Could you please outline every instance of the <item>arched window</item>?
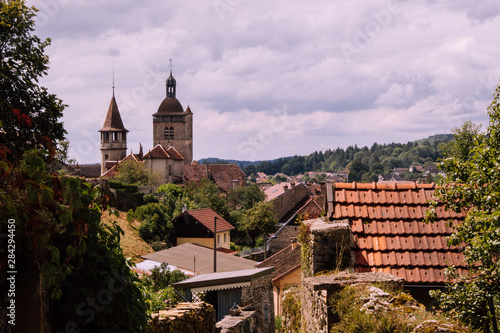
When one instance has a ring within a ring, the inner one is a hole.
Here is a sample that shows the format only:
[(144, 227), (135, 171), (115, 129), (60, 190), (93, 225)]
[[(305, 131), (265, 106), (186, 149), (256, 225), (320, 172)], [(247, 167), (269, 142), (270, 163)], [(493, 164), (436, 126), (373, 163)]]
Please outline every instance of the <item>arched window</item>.
[(165, 127), (164, 132), (164, 139), (174, 139), (174, 131), (173, 127)]

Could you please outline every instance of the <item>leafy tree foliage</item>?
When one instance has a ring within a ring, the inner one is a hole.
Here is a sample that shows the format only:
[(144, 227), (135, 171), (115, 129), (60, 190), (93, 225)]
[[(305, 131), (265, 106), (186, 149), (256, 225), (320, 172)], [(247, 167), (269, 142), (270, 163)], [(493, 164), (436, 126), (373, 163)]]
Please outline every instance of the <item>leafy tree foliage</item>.
[(139, 236), (149, 243), (158, 242), (164, 242), (172, 245), (174, 228), (172, 223), (175, 206), (170, 206), (163, 203), (150, 203), (139, 207), (134, 211), (129, 211), (127, 215), (127, 219), (135, 218), (142, 222), (139, 231)]
[[(479, 133), (479, 127), (467, 121), (462, 128), (455, 130), (455, 141), (449, 144), (445, 150), (446, 157), (440, 165), (446, 172), (445, 185), (438, 190), (436, 194), (440, 201), (444, 203), (447, 209), (457, 212), (466, 212), (465, 222), (457, 226), (457, 231), (449, 238), (449, 245), (459, 246), (465, 244), (464, 254), (468, 269), (468, 273), (460, 276), (452, 266), (447, 274), (452, 280), (447, 293), (436, 293), (442, 301), (443, 307), (459, 318), (488, 332), (491, 324), (496, 329), (496, 319), (499, 310), (500, 278), (500, 171), (500, 85), (488, 110), (489, 124), (485, 134)], [(429, 215), (429, 221), (435, 217), (435, 201)]]
[(158, 311), (166, 309), (173, 306), (182, 300), (175, 292), (172, 284), (179, 282), (187, 278), (187, 277), (184, 273), (177, 269), (171, 271), (166, 263), (162, 263), (160, 267), (156, 266), (151, 270), (151, 275), (145, 277), (141, 280), (141, 284), (145, 289), (148, 296), (147, 301), (149, 305), (149, 309), (150, 313), (158, 313)]
[(245, 187), (239, 187), (231, 189), (228, 192), (227, 200), (229, 205), (234, 209), (244, 209), (244, 210), (252, 208), (255, 204), (259, 202), (264, 201), (265, 195), (263, 191), (255, 184), (250, 185)]
[(118, 173), (113, 180), (121, 183), (141, 186), (152, 185), (159, 182), (160, 176), (158, 173), (147, 170), (144, 164), (142, 163), (131, 160), (126, 160), (117, 166)]
[[(68, 324), (83, 331), (113, 332), (132, 329), (143, 332), (146, 328), (146, 306), (137, 285), (137, 279), (131, 271), (119, 245), (120, 236), (123, 232), (116, 226), (105, 226), (100, 223), (101, 209), (107, 203), (105, 197), (100, 196), (99, 188), (94, 188), (76, 178), (64, 178), (48, 171), (46, 161), (51, 162), (55, 157), (46, 151), (27, 151), (21, 158), (12, 163), (5, 157), (0, 162), (0, 209), (2, 233), (6, 232), (8, 219), (14, 219), (16, 223), (16, 258), (25, 264), (21, 269), (26, 270), (27, 266), (38, 267), (40, 280), (42, 289), (37, 296), (33, 294), (31, 302), (40, 302), (39, 307), (49, 304), (53, 315), (48, 319), (41, 314), (43, 320), (47, 320), (55, 331), (64, 331)], [(48, 291), (52, 300), (43, 300), (44, 290)], [(19, 280), (19, 289), (26, 288)], [(2, 255), (2, 260), (8, 256)], [(127, 308), (121, 305), (128, 304)]]
[(43, 41), (33, 34), (34, 26), (35, 7), (28, 8), (23, 0), (14, 0), (12, 1), (0, 1), (0, 148), (10, 150), (9, 159), (13, 160), (20, 157), (24, 151), (34, 148), (42, 141), (50, 140), (56, 142), (63, 140), (66, 132), (60, 119), (65, 105), (56, 96), (48, 93), (47, 89), (38, 85), (39, 78), (47, 74), (49, 59), (44, 53), (45, 48), (50, 44), (49, 38)]
[(345, 149), (338, 148), (334, 150), (329, 149), (324, 152), (315, 152), (307, 156), (297, 156), (282, 158), (272, 161), (265, 161), (256, 165), (247, 165), (243, 170), (248, 177), (253, 173), (262, 172), (271, 175), (281, 172), (290, 176), (309, 171), (324, 172), (336, 172), (348, 169), (355, 173), (349, 175), (349, 180), (362, 181), (373, 181), (375, 176), (381, 173), (388, 173), (396, 167), (409, 167), (413, 165), (424, 165), (435, 162), (442, 157), (439, 145), (451, 140), (453, 135), (435, 135), (427, 139), (403, 144), (398, 143), (382, 144), (374, 143), (371, 148), (366, 147), (350, 146)]
[(238, 226), (240, 230), (246, 233), (251, 240), (252, 247), (255, 247), (256, 239), (261, 236), (267, 236), (276, 231), (278, 227), (276, 217), (273, 210), (273, 206), (271, 202), (259, 202), (253, 207), (245, 212), (242, 217)]

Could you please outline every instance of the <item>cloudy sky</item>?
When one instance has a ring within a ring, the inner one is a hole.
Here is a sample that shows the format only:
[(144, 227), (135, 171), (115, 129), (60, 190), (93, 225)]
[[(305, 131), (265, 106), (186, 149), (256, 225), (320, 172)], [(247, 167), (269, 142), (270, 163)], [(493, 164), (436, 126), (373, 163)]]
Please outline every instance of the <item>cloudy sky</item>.
[(129, 131), (128, 151), (138, 152), (139, 141), (147, 149), (152, 148), (152, 116), (165, 96), (165, 82), (169, 72), (169, 59), (173, 59), (173, 74), (177, 81), (177, 97), (185, 108), (189, 105), (194, 114), (194, 158), (214, 157), (244, 160), (263, 160), (353, 145), (370, 146), (374, 143), (406, 142), (446, 132), (468, 120), (478, 123), (487, 123), (486, 110), (500, 77), (500, 3), (496, 0), (416, 0), (412, 1), (368, 0), (265, 1), (261, 0), (143, 0), (28, 0), (28, 4), (39, 7), (36, 35), (52, 38), (52, 45), (46, 49), (51, 60), (50, 71), (41, 83), (68, 105), (63, 118), (71, 146), (70, 155), (82, 163), (100, 162), (98, 130), (102, 127), (112, 94), (113, 65), (116, 98), (125, 126)]

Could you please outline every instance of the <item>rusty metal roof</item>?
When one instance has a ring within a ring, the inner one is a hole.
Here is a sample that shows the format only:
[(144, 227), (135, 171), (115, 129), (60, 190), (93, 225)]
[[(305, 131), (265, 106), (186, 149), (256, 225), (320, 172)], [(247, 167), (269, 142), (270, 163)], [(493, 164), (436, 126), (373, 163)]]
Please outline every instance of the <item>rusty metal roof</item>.
[(408, 283), (425, 284), (423, 283), (440, 284), (446, 282), (443, 269), (452, 264), (459, 268), (459, 273), (466, 268), (463, 255), (459, 247), (448, 247), (446, 238), (454, 231), (454, 227), (463, 220), (464, 214), (446, 211), (442, 205), (436, 209), (437, 219), (433, 224), (423, 222), (428, 206), (428, 201), (434, 198), (435, 184), (398, 183), (392, 182), (383, 184), (375, 183), (368, 184), (346, 183), (333, 184), (327, 191), (329, 215), (332, 219), (349, 219), (355, 240), (356, 270), (360, 272), (386, 272), (402, 278)]

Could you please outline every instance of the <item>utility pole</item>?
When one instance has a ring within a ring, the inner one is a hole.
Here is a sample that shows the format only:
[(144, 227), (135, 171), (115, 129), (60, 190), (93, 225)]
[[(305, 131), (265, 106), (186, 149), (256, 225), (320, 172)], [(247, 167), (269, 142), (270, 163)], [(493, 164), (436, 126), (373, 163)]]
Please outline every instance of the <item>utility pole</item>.
[(213, 267), (214, 273), (217, 272), (216, 264), (217, 260), (217, 255), (216, 257), (217, 252), (216, 247), (216, 243), (217, 233), (216, 235), (217, 227), (217, 218), (215, 215), (214, 220), (214, 258)]

